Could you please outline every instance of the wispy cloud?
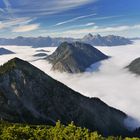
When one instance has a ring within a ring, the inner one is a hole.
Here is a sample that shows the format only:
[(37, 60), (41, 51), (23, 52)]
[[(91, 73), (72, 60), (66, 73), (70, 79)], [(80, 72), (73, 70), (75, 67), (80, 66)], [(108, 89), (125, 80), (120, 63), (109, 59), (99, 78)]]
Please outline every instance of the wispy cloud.
[[(1, 20), (0, 25), (0, 29), (10, 29), (11, 31), (15, 31), (19, 32), (20, 31), (22, 32), (30, 30), (30, 31), (35, 29), (39, 27), (38, 25), (39, 25), (38, 23), (43, 21), (40, 20), (41, 16), (45, 16), (47, 15), (54, 14), (68, 10), (75, 8), (76, 8), (83, 5), (88, 4), (91, 2), (94, 2), (98, 0), (68, 0), (70, 1), (62, 0), (61, 1), (55, 0), (48, 1), (44, 0), (38, 0), (40, 1), (34, 0), (26, 0), (22, 1), (12, 0), (13, 1), (7, 0), (3, 0), (3, 2), (5, 6), (0, 9), (0, 16)], [(70, 22), (80, 19), (84, 18), (86, 16), (83, 16), (72, 19), (72, 21), (67, 21)], [(35, 17), (39, 18), (37, 24), (35, 21), (31, 23), (30, 23)], [(29, 17), (29, 19), (26, 19), (26, 17)], [(23, 21), (21, 20), (25, 19), (25, 21)], [(91, 16), (90, 14), (89, 16)]]
[(92, 20), (104, 20), (108, 19), (117, 18), (125, 16), (126, 15), (117, 15), (113, 16), (109, 16), (99, 17), (97, 17)]
[(89, 22), (91, 23), (88, 23), (84, 26), (91, 26), (96, 24), (93, 22)]
[[(92, 26), (92, 28), (94, 24), (95, 26), (95, 22), (89, 22), (85, 24), (71, 25), (70, 26), (65, 28), (66, 27), (63, 27), (59, 29), (59, 28), (54, 31), (60, 30), (64, 31), (63, 30), (73, 29), (77, 28), (79, 31), (79, 28), (84, 27), (88, 27)], [(90, 14), (88, 15), (80, 16), (72, 19), (61, 22), (58, 23), (52, 26), (52, 27), (56, 27), (61, 25), (66, 24), (70, 22), (74, 22), (81, 19), (87, 18), (93, 16), (97, 15), (95, 14)], [(117, 16), (112, 16), (98, 17), (93, 17), (93, 21), (103, 20), (117, 18), (124, 16), (125, 15), (115, 15)]]
[(35, 30), (39, 28), (39, 24), (31, 24), (29, 25), (19, 26), (14, 28), (12, 31), (13, 32), (27, 32)]
[[(67, 23), (76, 21), (82, 19), (90, 17), (97, 15), (98, 14), (94, 13), (92, 14), (81, 16), (71, 19), (61, 22), (60, 22), (53, 26), (57, 26), (62, 25)], [(96, 21), (97, 20), (102, 20), (115, 18), (125, 16), (123, 15), (119, 15), (115, 16), (111, 16), (99, 17), (95, 17), (92, 19)], [(91, 23), (92, 25), (93, 23), (94, 22)], [(88, 24), (90, 25), (90, 23)]]
[(15, 19), (8, 20), (2, 21), (0, 23), (0, 30), (1, 32), (4, 31), (2, 32), (7, 31), (12, 33), (10, 34), (15, 33), (19, 33), (32, 31), (38, 29), (40, 26), (40, 24), (36, 23), (37, 24), (30, 23), (34, 20), (33, 19), (27, 18), (17, 18)]
[(53, 33), (59, 36), (60, 33), (61, 35), (62, 36), (75, 36), (84, 35), (90, 33), (112, 33), (110, 34), (114, 33), (128, 31), (138, 29), (136, 30), (140, 30), (140, 24), (136, 24), (138, 25), (132, 25), (116, 26), (104, 27), (96, 26), (88, 27), (80, 29), (66, 30), (61, 32), (57, 32)]
[(61, 22), (60, 22), (53, 26), (57, 26), (65, 24), (76, 21), (82, 19), (93, 16), (97, 15), (94, 13), (92, 14), (81, 16), (74, 18)]
[(72, 29), (79, 29), (80, 27), (80, 29), (84, 27), (88, 27), (93, 26), (96, 24), (94, 22), (90, 22), (88, 23), (82, 24), (70, 26), (71, 27), (65, 27), (57, 29), (49, 30), (50, 29), (46, 30), (40, 30), (38, 31), (42, 34), (43, 33), (50, 33), (55, 32), (53, 33), (58, 32), (66, 31)]
[(4, 12), (4, 11), (1, 7), (0, 10), (0, 14)]
[(6, 20), (0, 22), (0, 29), (2, 29), (11, 28), (15, 26), (20, 26), (18, 25), (22, 26), (20, 25), (25, 25), (29, 23), (35, 19), (27, 18), (28, 17), (24, 18), (17, 18)]
[(4, 11), (8, 14), (9, 14), (10, 17), (13, 17), (13, 14), (12, 7), (9, 0), (3, 0), (4, 3), (6, 8), (5, 7), (6, 11)]
[(10, 4), (9, 0), (3, 0), (4, 3), (7, 9), (10, 9), (11, 8), (11, 4)]
[(30, 0), (18, 1), (17, 3), (17, 0), (12, 0), (12, 3), (16, 3), (16, 7), (12, 8), (13, 12), (17, 15), (24, 16), (24, 15), (34, 17), (32, 16), (36, 16), (40, 15), (38, 16), (48, 15), (61, 12), (64, 11), (75, 8), (79, 6), (87, 4), (93, 2), (98, 1), (96, 0), (53, 0), (49, 1), (43, 0), (36, 1), (38, 0), (32, 0), (28, 1)]
[(4, 27), (4, 26), (0, 21), (0, 29), (3, 29)]

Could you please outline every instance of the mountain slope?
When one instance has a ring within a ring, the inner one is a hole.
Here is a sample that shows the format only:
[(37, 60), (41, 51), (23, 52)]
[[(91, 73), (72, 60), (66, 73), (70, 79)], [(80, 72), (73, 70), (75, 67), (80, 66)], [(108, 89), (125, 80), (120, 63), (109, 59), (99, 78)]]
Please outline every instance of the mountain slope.
[(97, 130), (101, 133), (105, 135), (123, 135), (129, 132), (124, 125), (124, 121), (127, 117), (127, 115), (120, 111), (109, 106), (97, 98), (89, 98), (82, 95), (72, 90), (63, 84), (53, 79), (35, 67), (28, 63), (24, 61), (17, 58), (15, 58), (0, 67), (0, 116), (1, 120), (6, 120), (12, 122), (22, 122), (40, 124), (54, 124), (59, 119), (63, 124), (67, 124), (73, 121), (77, 125), (82, 127), (86, 127), (92, 130)]
[(61, 72), (66, 72), (73, 73), (84, 72), (86, 68), (90, 66), (92, 64), (97, 62), (108, 58), (108, 56), (107, 56), (95, 48), (88, 44), (78, 42), (70, 43), (65, 42), (61, 44), (52, 55), (48, 56), (47, 59), (52, 65), (52, 69), (55, 70), (57, 70)]
[(134, 60), (126, 67), (130, 70), (128, 71), (130, 71), (136, 74), (140, 75), (140, 58), (138, 58)]

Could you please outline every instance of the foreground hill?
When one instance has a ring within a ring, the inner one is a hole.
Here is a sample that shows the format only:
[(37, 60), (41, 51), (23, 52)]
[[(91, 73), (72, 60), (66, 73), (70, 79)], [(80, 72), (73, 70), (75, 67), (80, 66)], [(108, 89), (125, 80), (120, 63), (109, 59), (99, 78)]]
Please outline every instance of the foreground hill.
[(97, 62), (108, 58), (108, 56), (107, 56), (95, 48), (88, 44), (77, 42), (71, 43), (65, 42), (61, 44), (52, 55), (48, 56), (47, 59), (52, 65), (52, 70), (57, 70), (61, 72), (65, 72), (74, 73), (84, 72), (86, 68), (90, 66), (92, 64)]
[(15, 58), (6, 63), (0, 67), (0, 119), (5, 120), (11, 122), (28, 123), (33, 124), (50, 124), (54, 125), (58, 119), (64, 124), (68, 124), (72, 121), (78, 126), (89, 128), (91, 130), (97, 130), (104, 135), (124, 135), (130, 133), (124, 125), (124, 121), (127, 117), (126, 114), (116, 109), (109, 106), (97, 98), (89, 98), (84, 96), (79, 93), (74, 91), (63, 84), (53, 79), (37, 68), (33, 66), (27, 62), (19, 59)]
[(140, 75), (140, 58), (138, 58), (134, 60), (126, 67), (130, 70), (128, 71), (131, 71), (133, 73)]
[(24, 37), (20, 36), (15, 38), (10, 39), (4, 38), (0, 38), (0, 45), (10, 45), (25, 46), (42, 47), (55, 47), (59, 45), (63, 42), (69, 42), (80, 41), (91, 44), (91, 45), (108, 46), (112, 46), (123, 45), (130, 44), (133, 42), (130, 39), (123, 37), (111, 35), (102, 37), (99, 35), (92, 36), (94, 35), (91, 34), (89, 34), (84, 37), (79, 39), (69, 38), (61, 38), (63, 37), (54, 38), (47, 36), (49, 37)]

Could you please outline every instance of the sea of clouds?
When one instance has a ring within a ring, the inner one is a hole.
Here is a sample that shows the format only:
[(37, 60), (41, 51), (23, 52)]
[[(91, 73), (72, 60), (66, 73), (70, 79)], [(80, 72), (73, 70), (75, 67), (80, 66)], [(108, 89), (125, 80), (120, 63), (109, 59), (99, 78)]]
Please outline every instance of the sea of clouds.
[[(27, 46), (0, 46), (1, 47), (8, 49), (16, 53), (17, 54), (5, 55), (1, 55), (0, 58), (0, 64), (2, 64), (14, 57), (18, 57), (20, 58), (28, 61), (55, 79), (59, 80), (60, 81), (71, 88), (77, 91), (86, 96), (93, 97), (98, 97), (109, 105), (116, 108), (121, 110), (129, 115), (135, 119), (130, 121), (131, 117), (127, 120), (126, 121), (127, 125), (136, 127), (140, 126), (140, 110), (139, 112), (140, 106), (140, 76), (138, 76), (129, 72), (125, 67), (133, 60), (138, 57), (140, 57), (140, 40), (138, 40), (133, 43), (135, 44), (130, 45), (111, 47), (95, 47), (97, 48), (101, 51), (107, 55), (111, 56), (111, 58), (109, 59), (93, 65), (89, 68), (88, 67), (87, 72), (80, 74), (71, 74), (55, 72), (50, 70), (51, 69), (51, 65), (45, 60), (44, 59), (40, 59), (40, 57), (34, 57), (33, 55), (38, 53), (40, 53), (35, 51), (43, 48), (34, 48)], [(50, 54), (54, 51), (55, 51), (56, 47), (44, 47), (43, 49), (51, 52), (47, 53)], [(130, 122), (129, 124), (127, 123)]]

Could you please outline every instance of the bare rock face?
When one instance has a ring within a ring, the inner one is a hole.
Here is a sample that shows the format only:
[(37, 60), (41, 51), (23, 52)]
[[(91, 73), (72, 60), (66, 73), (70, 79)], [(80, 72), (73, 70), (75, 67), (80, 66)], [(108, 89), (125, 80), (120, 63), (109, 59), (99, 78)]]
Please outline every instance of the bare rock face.
[(52, 55), (48, 56), (47, 59), (52, 65), (52, 70), (57, 70), (61, 72), (75, 73), (84, 72), (86, 68), (90, 66), (92, 64), (97, 62), (108, 58), (108, 56), (107, 56), (95, 48), (88, 44), (78, 42), (70, 43), (65, 42), (61, 44)]
[(128, 116), (124, 113), (116, 109), (109, 106), (97, 98), (89, 98), (84, 96), (79, 93), (74, 91), (63, 84), (53, 79), (37, 68), (33, 66), (27, 62), (19, 59), (15, 58), (0, 67), (0, 116), (1, 120), (5, 120), (11, 122), (15, 122), (37, 124), (53, 124), (59, 120), (64, 124), (69, 124), (72, 120), (77, 125), (82, 127), (86, 127), (92, 130), (97, 130), (104, 135), (125, 135), (130, 132), (125, 128), (124, 123), (125, 118)]

